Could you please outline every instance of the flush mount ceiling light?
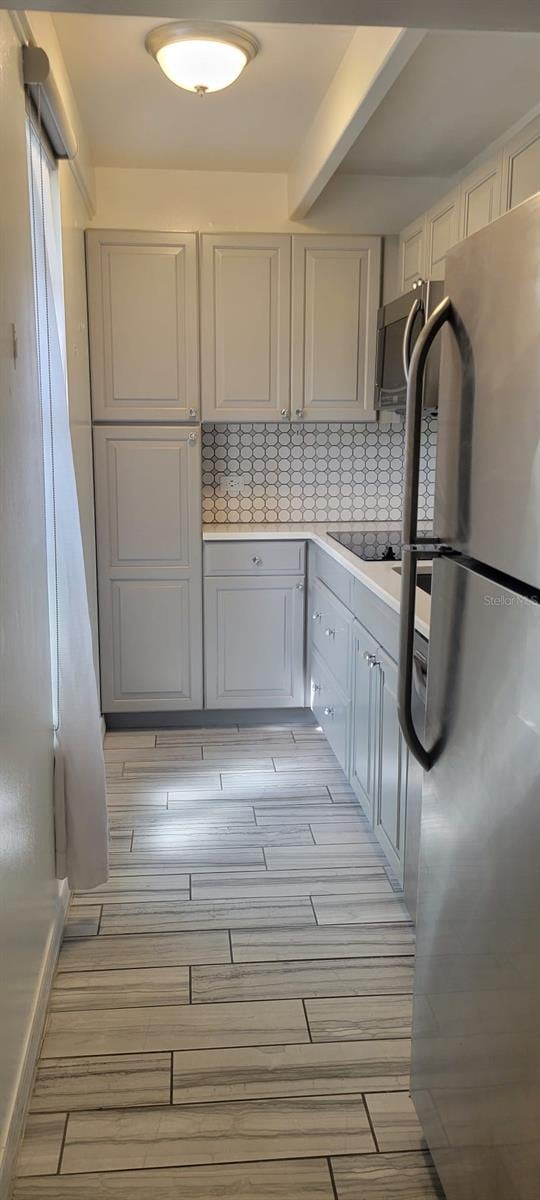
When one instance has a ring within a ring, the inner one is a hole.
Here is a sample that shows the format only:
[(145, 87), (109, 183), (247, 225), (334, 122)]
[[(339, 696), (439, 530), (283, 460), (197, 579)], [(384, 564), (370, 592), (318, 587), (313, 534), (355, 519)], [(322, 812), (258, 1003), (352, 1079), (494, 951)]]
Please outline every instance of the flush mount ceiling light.
[(254, 58), (259, 48), (257, 41), (251, 34), (234, 26), (212, 22), (194, 23), (180, 21), (159, 26), (148, 34), (145, 41), (146, 49), (156, 60), (167, 77), (178, 86), (201, 95), (227, 88), (237, 79), (248, 62)]

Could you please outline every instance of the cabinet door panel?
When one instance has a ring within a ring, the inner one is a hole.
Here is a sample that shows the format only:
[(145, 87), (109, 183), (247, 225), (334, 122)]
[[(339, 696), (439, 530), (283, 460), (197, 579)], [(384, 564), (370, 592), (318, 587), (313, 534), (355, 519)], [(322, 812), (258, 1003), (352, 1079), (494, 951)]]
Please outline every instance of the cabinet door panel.
[(351, 782), (372, 825), (375, 823), (379, 775), (379, 710), (380, 694), (379, 673), (376, 665), (379, 647), (375, 641), (362, 627), (357, 625), (355, 636), (354, 660), (353, 727), (353, 739), (351, 765)]
[(116, 702), (139, 700), (145, 697), (152, 701), (158, 700), (161, 708), (167, 709), (170, 700), (189, 699), (191, 691), (189, 609), (189, 580), (118, 580), (111, 583), (113, 614), (114, 680), (114, 698)]
[(501, 189), (501, 170), (502, 162), (500, 154), (496, 159), (484, 164), (464, 180), (461, 185), (460, 198), (460, 237), (465, 238), (481, 229), (500, 215)]
[(87, 254), (90, 348), (92, 379), (92, 407), (94, 420), (194, 420), (198, 415), (198, 315), (196, 234), (146, 234), (101, 230), (87, 232)]
[(290, 327), (290, 238), (286, 235), (202, 235), (202, 306), (201, 310), (203, 415), (205, 420), (276, 420), (282, 415), (289, 417)]
[(302, 706), (304, 702), (304, 577), (273, 576), (264, 578), (238, 577), (206, 577), (205, 583), (205, 707), (225, 708)]
[(458, 201), (459, 195), (457, 189), (440, 200), (428, 213), (426, 221), (427, 261), (427, 278), (443, 280), (445, 272), (445, 260), (447, 252), (458, 241)]
[(380, 721), (379, 750), (380, 756), (379, 789), (375, 826), (375, 832), (400, 881), (403, 882), (405, 824), (408, 758), (406, 749), (400, 730), (397, 705), (397, 667), (379, 647), (378, 651), (380, 695)]
[(367, 419), (373, 407), (375, 324), (380, 295), (380, 239), (365, 237), (318, 237), (294, 236), (293, 245), (292, 415), (313, 420), (344, 420)]
[(310, 682), (311, 708), (316, 719), (322, 728), (333, 751), (345, 774), (349, 774), (351, 720), (351, 697), (340, 688), (327, 665), (314, 648), (312, 648), (310, 668), (311, 677)]
[(502, 207), (504, 212), (514, 207), (540, 190), (540, 115), (532, 121), (513, 138), (504, 148), (503, 161), (503, 196)]
[(161, 441), (158, 432), (150, 443), (140, 438), (140, 430), (132, 428), (128, 437), (107, 438), (107, 480), (111, 541), (110, 566), (148, 572), (155, 566), (188, 567), (190, 554), (190, 530), (189, 525), (191, 501), (189, 491), (191, 459), (199, 450), (192, 451), (188, 443)]
[(202, 708), (202, 552), (200, 530), (200, 449), (197, 432), (186, 429), (163, 427), (103, 426), (94, 429), (101, 675), (104, 712)]
[(409, 291), (418, 278), (423, 278), (426, 273), (426, 239), (425, 216), (423, 215), (410, 224), (400, 235), (400, 285), (402, 293)]

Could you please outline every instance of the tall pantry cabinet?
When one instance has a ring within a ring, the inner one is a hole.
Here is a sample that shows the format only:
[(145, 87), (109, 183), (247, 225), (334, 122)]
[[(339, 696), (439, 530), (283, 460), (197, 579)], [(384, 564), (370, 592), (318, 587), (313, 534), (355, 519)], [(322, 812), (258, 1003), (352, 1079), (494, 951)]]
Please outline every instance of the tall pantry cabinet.
[(197, 243), (196, 234), (167, 234), (96, 230), (87, 232), (87, 262), (94, 443), (102, 711), (106, 713), (202, 709), (202, 563), (199, 398)]

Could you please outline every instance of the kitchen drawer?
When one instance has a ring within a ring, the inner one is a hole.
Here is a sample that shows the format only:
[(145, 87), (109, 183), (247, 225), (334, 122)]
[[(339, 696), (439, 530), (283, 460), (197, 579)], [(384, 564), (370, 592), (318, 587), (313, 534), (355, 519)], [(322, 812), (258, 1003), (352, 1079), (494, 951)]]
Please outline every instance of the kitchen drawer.
[(206, 543), (204, 547), (204, 571), (206, 576), (231, 575), (297, 574), (304, 572), (305, 556), (305, 543), (301, 541), (227, 541), (217, 543)]
[(315, 576), (324, 583), (329, 590), (350, 610), (352, 609), (352, 586), (354, 582), (354, 578), (349, 571), (338, 563), (326, 552), (316, 546), (314, 553)]
[(324, 584), (316, 580), (313, 586), (308, 617), (313, 645), (323, 661), (330, 669), (338, 683), (346, 692), (350, 691), (352, 630), (353, 618), (345, 607), (328, 589)]
[(399, 614), (356, 578), (353, 578), (353, 611), (356, 618), (369, 632), (381, 646), (383, 646), (392, 659), (397, 662), (399, 655)]
[(313, 650), (311, 657), (311, 676), (310, 685), (311, 707), (316, 719), (321, 726), (333, 751), (344, 772), (348, 775), (349, 765), (351, 706), (350, 698), (342, 691), (319, 655)]

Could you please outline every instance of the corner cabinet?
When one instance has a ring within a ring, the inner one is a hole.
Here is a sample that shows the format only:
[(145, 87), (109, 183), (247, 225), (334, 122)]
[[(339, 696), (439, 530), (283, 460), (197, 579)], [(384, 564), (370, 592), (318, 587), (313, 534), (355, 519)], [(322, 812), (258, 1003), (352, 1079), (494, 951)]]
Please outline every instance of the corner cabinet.
[(202, 578), (200, 520), (200, 436), (198, 430), (176, 427), (101, 426), (94, 429), (95, 480), (102, 707), (104, 712), (159, 711), (202, 708)]
[(294, 235), (293, 239), (292, 298), (291, 414), (293, 419), (349, 421), (366, 420), (373, 417), (376, 329), (377, 308), (380, 302), (381, 256), (381, 239), (376, 237), (346, 236), (312, 236)]
[(197, 421), (199, 417), (199, 370), (197, 254), (197, 234), (184, 234), (106, 230), (90, 230), (86, 235), (92, 410), (93, 421)]
[(291, 242), (288, 235), (234, 234), (216, 235), (202, 234), (201, 239), (201, 290), (202, 412), (204, 421), (270, 421), (290, 418), (290, 276)]
[(305, 665), (304, 644), (305, 610), (304, 566), (305, 548), (303, 543), (207, 543), (205, 550), (205, 707), (210, 709), (235, 708), (303, 707), (305, 698)]

